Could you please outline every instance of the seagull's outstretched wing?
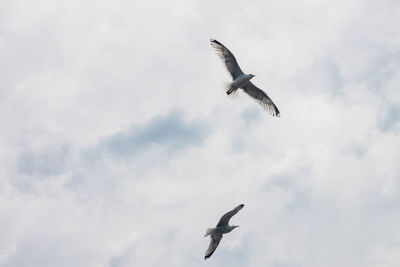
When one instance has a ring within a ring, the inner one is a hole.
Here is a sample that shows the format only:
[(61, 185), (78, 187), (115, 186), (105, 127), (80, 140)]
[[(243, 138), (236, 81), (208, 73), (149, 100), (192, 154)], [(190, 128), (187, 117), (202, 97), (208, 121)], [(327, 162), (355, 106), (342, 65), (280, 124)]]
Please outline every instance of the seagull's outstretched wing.
[(277, 107), (264, 91), (263, 91), (250, 82), (241, 88), (245, 91), (245, 92), (259, 103), (265, 110), (269, 111), (271, 115), (279, 117), (280, 113)]
[(240, 210), (245, 206), (242, 204), (241, 204), (232, 210), (223, 215), (219, 221), (217, 225), (217, 227), (222, 226), (230, 224), (229, 223), (230, 218), (236, 214)]
[(208, 259), (212, 255), (218, 246), (220, 241), (222, 238), (222, 234), (220, 233), (215, 233), (211, 235), (211, 237), (210, 244), (206, 252), (204, 260)]
[(229, 72), (234, 80), (243, 73), (238, 64), (234, 56), (226, 47), (216, 40), (214, 39), (210, 39), (211, 44), (216, 50), (218, 54), (225, 64), (226, 67)]

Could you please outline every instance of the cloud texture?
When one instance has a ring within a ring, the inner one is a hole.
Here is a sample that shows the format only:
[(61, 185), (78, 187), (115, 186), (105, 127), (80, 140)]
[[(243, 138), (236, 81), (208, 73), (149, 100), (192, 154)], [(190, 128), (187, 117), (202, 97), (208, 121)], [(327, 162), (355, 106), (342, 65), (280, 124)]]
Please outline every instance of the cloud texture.
[[(400, 263), (400, 92), (400, 4), (396, 1), (225, 1), (39, 1), (6, 1), (0, 3), (0, 178), (0, 266), (90, 266), (249, 266), (297, 267), (302, 266), (370, 266), (397, 267)], [(209, 44), (209, 38), (216, 38), (233, 51), (244, 71), (255, 74), (254, 83), (267, 92), (281, 110), (281, 118), (271, 117), (242, 93), (236, 100), (226, 97), (222, 84), (230, 79)], [(240, 227), (224, 238), (213, 257), (205, 263), (202, 256), (209, 242), (202, 237), (206, 228), (217, 223), (219, 216), (241, 202), (247, 205), (233, 220)]]

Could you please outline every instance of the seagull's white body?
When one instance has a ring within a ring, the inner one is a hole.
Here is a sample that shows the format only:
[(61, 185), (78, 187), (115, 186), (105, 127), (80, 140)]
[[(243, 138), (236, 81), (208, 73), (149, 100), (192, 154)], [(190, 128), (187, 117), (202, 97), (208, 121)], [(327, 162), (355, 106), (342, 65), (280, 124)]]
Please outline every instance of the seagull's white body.
[(238, 89), (244, 86), (249, 83), (249, 81), (255, 76), (251, 74), (243, 74), (234, 79), (232, 83), (230, 83), (227, 89), (227, 93), (229, 90), (233, 90), (231, 91), (234, 92)]
[(238, 226), (225, 225), (223, 226), (212, 228), (208, 228), (204, 237), (205, 237), (212, 234), (216, 233), (217, 234), (225, 234), (230, 232)]
[(205, 255), (205, 259), (209, 258), (214, 252), (216, 249), (223, 235), (230, 232), (234, 229), (240, 226), (229, 225), (229, 221), (231, 217), (244, 207), (244, 206), (245, 205), (241, 204), (240, 205), (223, 215), (219, 221), (215, 228), (208, 228), (206, 232), (205, 237), (210, 235), (211, 239), (210, 244), (207, 250)]

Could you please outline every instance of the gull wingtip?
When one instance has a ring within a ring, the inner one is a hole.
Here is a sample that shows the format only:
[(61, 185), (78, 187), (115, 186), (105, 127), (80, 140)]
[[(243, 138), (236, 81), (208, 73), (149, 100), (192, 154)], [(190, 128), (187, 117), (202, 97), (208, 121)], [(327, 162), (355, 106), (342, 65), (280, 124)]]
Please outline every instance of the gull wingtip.
[(211, 38), (210, 41), (212, 44), (221, 45), (222, 45), (220, 42), (215, 39)]

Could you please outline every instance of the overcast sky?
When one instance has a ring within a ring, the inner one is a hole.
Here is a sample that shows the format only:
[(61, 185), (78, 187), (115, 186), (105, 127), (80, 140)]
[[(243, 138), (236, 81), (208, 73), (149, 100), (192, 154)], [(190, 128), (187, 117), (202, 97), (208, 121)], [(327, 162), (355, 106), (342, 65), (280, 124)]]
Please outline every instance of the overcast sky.
[[(233, 1), (191, 0), (161, 1), (95, 0), (44, 1), (0, 0), (0, 265), (12, 267), (88, 267), (163, 266), (167, 267), (228, 266), (315, 267), (398, 267), (400, 262), (400, 2), (396, 0), (371, 0)], [(267, 92), (281, 111), (281, 118), (272, 117), (242, 92), (235, 100), (226, 96), (222, 85), (231, 79), (208, 42), (213, 37), (231, 49), (244, 71), (256, 75), (252, 81)], [(207, 227), (214, 226), (222, 214), (241, 203), (246, 205), (230, 222), (241, 226), (223, 238), (214, 255), (206, 263), (203, 259), (209, 240), (203, 236)]]

